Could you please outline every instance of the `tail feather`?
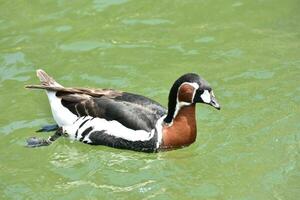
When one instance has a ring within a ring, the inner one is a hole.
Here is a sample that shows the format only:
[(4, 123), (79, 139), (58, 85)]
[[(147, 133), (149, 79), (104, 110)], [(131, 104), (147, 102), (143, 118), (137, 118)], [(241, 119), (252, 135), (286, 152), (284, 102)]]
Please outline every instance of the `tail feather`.
[(61, 87), (63, 86), (58, 83), (44, 71), (41, 69), (39, 69), (37, 71), (36, 70), (37, 76), (41, 82), (41, 85), (46, 86), (50, 86)]
[(57, 91), (64, 91), (67, 89), (58, 83), (51, 77), (45, 72), (43, 70), (39, 69), (38, 71), (37, 69), (37, 76), (40, 80), (41, 81), (41, 85), (31, 85), (25, 86), (26, 88), (45, 89), (49, 100), (52, 113), (53, 117), (59, 127), (73, 123), (77, 118), (77, 116), (72, 113), (72, 112), (62, 105), (61, 97), (57, 97), (56, 95)]
[(25, 85), (25, 88), (30, 89), (43, 89), (49, 91), (64, 91), (67, 89), (61, 86), (57, 86), (41, 85)]

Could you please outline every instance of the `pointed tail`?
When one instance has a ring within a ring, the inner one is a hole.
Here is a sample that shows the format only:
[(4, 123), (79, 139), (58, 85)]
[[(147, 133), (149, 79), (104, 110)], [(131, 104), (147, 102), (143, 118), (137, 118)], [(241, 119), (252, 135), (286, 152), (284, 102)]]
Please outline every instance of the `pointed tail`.
[(44, 86), (48, 86), (63, 87), (63, 86), (58, 83), (44, 71), (42, 69), (38, 69), (36, 72), (37, 76), (41, 82), (41, 85)]
[(65, 90), (65, 88), (57, 82), (45, 72), (43, 70), (39, 69), (38, 71), (37, 69), (37, 77), (40, 79), (41, 83), (40, 85), (29, 85), (25, 86), (26, 88), (33, 89), (42, 89), (46, 90), (46, 94), (47, 94), (51, 109), (53, 117), (56, 122), (59, 126), (62, 126), (70, 124), (74, 122), (77, 118), (77, 116), (72, 113), (72, 112), (62, 105), (62, 103), (61, 98), (56, 96), (57, 91)]

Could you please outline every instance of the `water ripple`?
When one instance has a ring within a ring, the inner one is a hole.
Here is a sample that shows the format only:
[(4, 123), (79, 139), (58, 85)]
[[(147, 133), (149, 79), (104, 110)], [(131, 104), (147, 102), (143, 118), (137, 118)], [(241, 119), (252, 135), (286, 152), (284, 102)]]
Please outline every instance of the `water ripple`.
[(83, 154), (79, 152), (75, 149), (74, 148), (70, 149), (69, 149), (66, 147), (63, 148), (65, 149), (61, 152), (58, 152), (54, 153), (51, 160), (51, 164), (59, 168), (63, 167), (71, 167), (77, 165), (77, 164), (86, 162), (88, 159), (88, 154)]
[(63, 188), (65, 189), (76, 188), (87, 185), (93, 187), (97, 189), (107, 189), (117, 193), (122, 192), (128, 192), (141, 188), (140, 192), (141, 191), (142, 193), (145, 189), (145, 185), (146, 186), (156, 181), (150, 180), (146, 180), (148, 181), (143, 182), (133, 185), (124, 187), (111, 185), (101, 184), (97, 184), (91, 181), (88, 181), (81, 180), (77, 181), (74, 181), (68, 182), (62, 185), (57, 185), (56, 187), (60, 189)]
[(106, 9), (107, 8), (111, 7), (110, 6), (123, 4), (127, 2), (129, 0), (108, 0), (110, 1), (104, 0), (94, 0), (93, 3), (94, 5), (94, 9), (99, 12), (100, 12)]
[(86, 80), (91, 81), (100, 85), (109, 84), (118, 87), (126, 87), (129, 83), (127, 79), (125, 78), (118, 77), (112, 78), (107, 79), (99, 76), (94, 76), (86, 74), (82, 74), (80, 77), (84, 80)]
[(4, 64), (0, 68), (0, 84), (5, 81), (8, 80), (26, 81), (31, 77), (29, 76), (28, 76), (23, 75), (28, 73), (26, 72), (31, 72), (34, 68), (30, 66), (23, 66), (26, 65), (30, 65), (32, 64), (25, 59), (25, 54), (21, 52), (16, 52), (14, 53), (4, 54), (0, 55), (0, 62)]
[(59, 26), (55, 28), (55, 31), (60, 32), (66, 32), (72, 30), (72, 26), (68, 25), (62, 25), (64, 26)]
[(77, 41), (79, 42), (74, 42), (66, 44), (63, 44), (59, 46), (60, 49), (65, 51), (69, 51), (80, 52), (93, 50), (99, 48), (105, 49), (113, 47), (111, 43), (104, 42), (92, 41)]
[(37, 120), (30, 121), (28, 120), (14, 121), (6, 125), (1, 127), (0, 129), (0, 133), (4, 134), (5, 135), (9, 134), (17, 130), (27, 128), (38, 127), (44, 124), (48, 124), (47, 123), (45, 119), (35, 119)]
[(223, 80), (225, 81), (229, 81), (237, 79), (245, 78), (247, 79), (251, 78), (258, 79), (268, 79), (272, 78), (275, 73), (275, 72), (270, 71), (266, 70), (259, 70), (251, 71), (253, 70), (249, 71), (251, 70), (244, 72), (237, 75), (232, 76), (224, 78)]
[(172, 24), (174, 23), (169, 20), (163, 19), (126, 19), (121, 21), (123, 22), (121, 23), (128, 25), (137, 25), (141, 24), (146, 25), (155, 25), (168, 24)]
[(195, 40), (196, 43), (210, 43), (215, 41), (215, 38), (211, 36), (204, 36), (206, 37), (202, 37), (200, 38)]

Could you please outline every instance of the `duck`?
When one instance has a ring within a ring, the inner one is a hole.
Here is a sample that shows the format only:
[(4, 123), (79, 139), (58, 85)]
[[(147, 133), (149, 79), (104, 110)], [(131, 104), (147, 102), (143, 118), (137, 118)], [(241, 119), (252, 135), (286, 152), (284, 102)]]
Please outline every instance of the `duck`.
[(46, 139), (39, 140), (33, 137), (27, 141), (32, 147), (49, 145), (61, 136), (66, 136), (73, 140), (92, 145), (103, 145), (115, 148), (144, 152), (157, 152), (181, 148), (188, 146), (195, 142), (197, 134), (196, 109), (196, 104), (200, 103), (212, 106), (218, 110), (221, 108), (209, 83), (196, 73), (186, 73), (179, 77), (173, 84), (169, 92), (167, 109), (156, 101), (142, 95), (111, 89), (99, 89), (75, 87), (65, 87), (57, 82), (43, 70), (40, 69), (35, 72), (40, 81), (41, 85), (27, 85), (26, 88), (31, 89), (41, 89), (45, 90), (48, 98), (53, 118), (57, 125), (57, 129), (54, 135)]

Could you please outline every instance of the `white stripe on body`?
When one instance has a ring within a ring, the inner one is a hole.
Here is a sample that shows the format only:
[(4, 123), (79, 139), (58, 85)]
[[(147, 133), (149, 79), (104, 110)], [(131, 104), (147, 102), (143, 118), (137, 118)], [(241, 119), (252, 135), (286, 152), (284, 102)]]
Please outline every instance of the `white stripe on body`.
[(61, 100), (61, 99), (56, 96), (56, 92), (52, 91), (46, 91), (49, 101), (50, 104), (53, 117), (56, 122), (60, 127), (72, 124), (78, 117), (75, 115), (69, 110), (62, 105)]
[[(91, 143), (92, 142), (89, 138), (89, 136), (92, 132), (99, 131), (105, 131), (105, 134), (113, 136), (117, 138), (121, 138), (130, 141), (134, 142), (135, 141), (148, 141), (152, 139), (155, 133), (155, 129), (153, 129), (149, 132), (148, 132), (144, 130), (136, 130), (130, 129), (126, 127), (117, 121), (113, 120), (112, 121), (108, 121), (102, 118), (94, 118), (90, 116), (85, 116), (87, 117), (82, 117), (77, 120), (74, 124), (66, 126), (63, 127), (64, 132), (68, 134), (71, 139), (79, 140), (81, 138), (81, 134), (87, 129), (90, 127), (93, 127), (93, 129), (88, 135), (87, 134), (83, 140), (83, 142)], [(161, 142), (161, 138), (162, 138), (161, 134), (162, 130), (158, 130), (160, 137), (159, 135), (159, 140), (157, 144), (158, 146)], [(79, 128), (79, 126), (86, 120), (88, 120), (83, 126)], [(77, 138), (75, 137), (77, 131)], [(160, 121), (162, 120), (157, 120)]]
[(155, 130), (156, 128), (157, 134), (157, 139), (156, 148), (158, 149), (160, 146), (162, 142), (163, 132), (162, 134), (163, 128), (163, 123), (164, 125), (163, 121), (166, 116), (165, 114), (164, 116), (163, 116), (159, 119), (158, 120), (156, 123)]

